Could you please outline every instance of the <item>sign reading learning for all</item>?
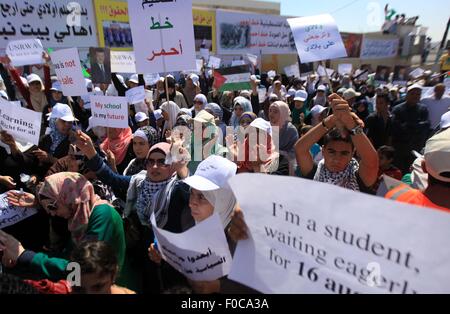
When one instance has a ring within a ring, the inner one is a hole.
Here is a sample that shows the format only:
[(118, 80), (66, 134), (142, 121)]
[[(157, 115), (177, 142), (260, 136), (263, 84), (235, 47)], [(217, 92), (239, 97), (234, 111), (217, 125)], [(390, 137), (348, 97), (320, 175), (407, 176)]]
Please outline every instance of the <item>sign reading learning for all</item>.
[(196, 68), (196, 62), (194, 32), (192, 12), (192, 0), (174, 1), (158, 1), (154, 2), (148, 1), (129, 0), (128, 3), (129, 14), (135, 52), (137, 73), (155, 73), (177, 71), (191, 70)]
[[(231, 179), (230, 184), (242, 209), (249, 231), (249, 239), (239, 242), (234, 255), (232, 268), (228, 277), (265, 293), (386, 293), (399, 294), (450, 293), (450, 269), (447, 264), (450, 259), (450, 248), (447, 243), (450, 236), (450, 214), (433, 209), (418, 207), (355, 192), (331, 185), (298, 178), (270, 176), (256, 174), (241, 174)], [(308, 190), (308, 198), (298, 194), (299, 190)], [(257, 198), (253, 197), (261, 190), (266, 191)], [(274, 187), (270, 189), (263, 189), (268, 186)]]
[(231, 267), (232, 260), (228, 245), (220, 218), (217, 213), (181, 234), (176, 234), (157, 228), (153, 214), (151, 218), (154, 232), (158, 242), (158, 247), (165, 261), (189, 279), (197, 281), (209, 281), (218, 279), (228, 274)]
[(93, 122), (94, 125), (99, 126), (109, 127), (116, 128), (128, 128), (128, 102), (126, 97), (97, 96), (91, 95), (91, 106)]
[(18, 140), (21, 140), (27, 143), (39, 144), (39, 140), (41, 125), (42, 113), (37, 112), (15, 105), (12, 103), (7, 101), (0, 97), (0, 130), (6, 131)]
[(6, 49), (6, 53), (11, 60), (12, 64), (17, 67), (18, 66), (37, 64), (41, 64), (45, 62), (42, 57), (44, 50), (41, 41), (38, 39), (28, 39), (24, 40), (13, 41), (9, 43)]
[(62, 89), (65, 96), (75, 96), (84, 95), (88, 94), (84, 77), (82, 71), (80, 60), (77, 48), (71, 48), (67, 49), (59, 50), (51, 53), (51, 58), (54, 65), (56, 74), (61, 84)]
[(334, 19), (331, 15), (327, 14), (322, 15), (289, 19), (287, 20), (291, 27), (297, 49), (301, 62), (305, 63), (338, 58), (347, 57), (347, 52)]

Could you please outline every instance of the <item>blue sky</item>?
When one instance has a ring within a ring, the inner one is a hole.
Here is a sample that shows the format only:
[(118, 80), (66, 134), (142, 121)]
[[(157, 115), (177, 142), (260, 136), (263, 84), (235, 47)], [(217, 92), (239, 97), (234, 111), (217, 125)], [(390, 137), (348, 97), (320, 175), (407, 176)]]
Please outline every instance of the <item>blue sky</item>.
[[(429, 27), (428, 36), (432, 36), (433, 42), (440, 42), (444, 33), (445, 27), (450, 16), (450, 1), (446, 0), (391, 0), (387, 1), (363, 0), (312, 0), (307, 1), (303, 0), (264, 0), (262, 1), (281, 2), (281, 15), (300, 16), (314, 15), (325, 13), (331, 13), (336, 20), (340, 31), (359, 32), (370, 32), (379, 30), (381, 26), (367, 22), (372, 18), (375, 23), (376, 17), (380, 17), (380, 22), (384, 16), (384, 5), (389, 2), (391, 8), (395, 9), (399, 13), (405, 13), (407, 17), (420, 16), (418, 24)], [(375, 16), (375, 12), (380, 12)], [(341, 8), (347, 6), (346, 8)]]

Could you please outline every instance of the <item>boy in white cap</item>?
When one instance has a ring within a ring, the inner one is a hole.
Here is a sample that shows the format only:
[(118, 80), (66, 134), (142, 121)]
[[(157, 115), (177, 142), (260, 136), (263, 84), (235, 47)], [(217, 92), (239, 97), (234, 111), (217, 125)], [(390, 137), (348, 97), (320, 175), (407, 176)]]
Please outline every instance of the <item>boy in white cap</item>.
[(422, 165), (424, 172), (428, 173), (428, 187), (423, 191), (413, 189), (405, 185), (401, 185), (387, 193), (386, 198), (414, 205), (438, 209), (445, 211), (450, 213), (450, 199), (449, 195), (450, 191), (450, 128), (429, 139), (426, 144), (424, 158)]
[(150, 125), (149, 118), (146, 113), (142, 112), (137, 112), (135, 116), (135, 120), (137, 124), (138, 128), (145, 127), (143, 126), (148, 126)]

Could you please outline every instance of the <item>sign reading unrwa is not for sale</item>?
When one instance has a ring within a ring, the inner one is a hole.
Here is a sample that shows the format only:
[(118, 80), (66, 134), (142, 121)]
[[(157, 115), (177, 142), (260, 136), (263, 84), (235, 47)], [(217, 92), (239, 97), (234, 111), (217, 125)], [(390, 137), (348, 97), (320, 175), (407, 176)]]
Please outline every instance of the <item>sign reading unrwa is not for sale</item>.
[(128, 128), (128, 101), (126, 97), (97, 96), (92, 95), (90, 98), (91, 100), (91, 106), (93, 122), (93, 125), (106, 127), (117, 128)]
[(51, 55), (52, 61), (54, 65), (56, 74), (61, 84), (62, 89), (65, 96), (76, 96), (85, 95), (88, 93), (87, 90), (85, 80), (83, 75), (79, 56), (77, 48), (72, 48), (68, 49), (65, 49), (52, 52)]
[[(450, 236), (450, 215), (442, 211), (414, 206), (359, 193), (331, 185), (299, 178), (270, 176), (250, 174), (241, 174), (231, 179), (230, 184), (242, 209), (250, 238), (239, 242), (234, 255), (232, 268), (228, 277), (264, 293), (332, 293), (339, 294), (370, 293), (405, 294), (450, 293), (450, 269), (447, 264), (450, 259), (450, 248), (447, 243)], [(299, 190), (308, 190), (308, 198), (298, 194)], [(263, 189), (264, 193), (255, 198), (256, 194)]]

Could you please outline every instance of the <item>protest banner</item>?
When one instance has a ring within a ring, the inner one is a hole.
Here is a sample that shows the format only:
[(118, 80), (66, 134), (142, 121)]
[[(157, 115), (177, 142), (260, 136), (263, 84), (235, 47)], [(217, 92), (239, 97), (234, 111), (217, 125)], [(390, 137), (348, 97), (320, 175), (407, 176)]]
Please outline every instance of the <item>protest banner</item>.
[(196, 72), (199, 74), (201, 74), (203, 67), (204, 64), (203, 59), (196, 59)]
[(54, 66), (57, 77), (61, 84), (62, 89), (65, 96), (77, 96), (84, 95), (88, 94), (84, 77), (83, 75), (79, 57), (78, 52), (76, 48), (71, 48), (51, 52), (51, 56), (52, 62)]
[(299, 66), (298, 64), (294, 64), (289, 66), (284, 68), (284, 69), (286, 76), (291, 77), (301, 78), (300, 77), (300, 71)]
[(200, 50), (200, 55), (206, 62), (209, 58), (210, 52), (208, 49), (202, 48)]
[(349, 33), (344, 32), (340, 34), (347, 52), (347, 57), (350, 58), (358, 58), (360, 57), (362, 41), (363, 41), (363, 35), (361, 34)]
[(214, 56), (210, 56), (209, 58), (208, 67), (211, 68), (217, 69), (220, 68), (221, 60), (221, 59)]
[(396, 66), (395, 65), (393, 78), (392, 82), (394, 85), (405, 86), (406, 86), (409, 79), (409, 74), (410, 70), (408, 66)]
[(199, 281), (210, 281), (218, 279), (228, 274), (231, 267), (232, 258), (219, 215), (215, 214), (181, 234), (177, 234), (166, 231), (157, 227), (155, 222), (154, 213), (151, 218), (154, 233), (158, 243), (158, 248), (164, 260), (190, 280)]
[(144, 79), (147, 85), (151, 86), (156, 84), (161, 78), (158, 72), (153, 74), (146, 74), (144, 75)]
[(33, 110), (23, 108), (7, 101), (0, 97), (0, 130), (5, 131), (12, 135), (15, 139), (25, 141), (23, 142), (39, 145), (39, 141), (41, 126), (42, 114)]
[(254, 54), (247, 53), (246, 56), (246, 58), (250, 63), (251, 64), (255, 67), (257, 67), (258, 63), (258, 56), (256, 55), (252, 55)]
[(385, 84), (389, 81), (390, 71), (390, 67), (386, 66), (378, 66), (375, 74), (374, 81), (378, 84)]
[(101, 126), (115, 128), (128, 128), (128, 102), (126, 97), (121, 97), (101, 96), (91, 95), (91, 107), (93, 123), (98, 126)]
[(91, 0), (67, 0), (53, 1), (34, 3), (37, 1), (13, 0), (3, 0), (1, 3), (1, 11), (0, 28), (2, 32), (0, 39), (0, 48), (6, 48), (9, 41), (13, 40), (34, 39), (39, 38), (45, 47), (63, 48), (96, 46), (97, 44), (95, 21), (95, 16)]
[(415, 79), (420, 78), (418, 77), (422, 76), (425, 71), (421, 68), (418, 68), (414, 69), (414, 70), (410, 72), (410, 76), (414, 78)]
[(111, 72), (114, 73), (136, 73), (136, 69), (134, 52), (132, 51), (112, 51), (110, 52), (111, 60)]
[(319, 65), (317, 69), (317, 72), (319, 76), (326, 77), (331, 77), (335, 71), (333, 69), (329, 69), (324, 67), (321, 65)]
[(347, 53), (334, 18), (328, 14), (296, 18), (287, 20), (292, 30), (299, 57), (300, 57), (301, 63), (305, 63), (338, 58), (347, 57)]
[[(237, 281), (264, 293), (334, 293), (338, 294), (373, 293), (411, 294), (416, 293), (450, 293), (450, 269), (445, 266), (450, 258), (450, 247), (446, 244), (450, 234), (450, 216), (445, 212), (433, 209), (414, 206), (359, 193), (328, 184), (297, 178), (247, 174), (241, 174), (231, 179), (230, 184), (241, 207), (248, 227), (249, 239), (238, 242), (228, 278)], [(308, 197), (298, 194), (302, 191), (308, 190)]]
[(136, 103), (144, 102), (146, 95), (144, 86), (137, 86), (139, 87), (132, 88), (126, 91), (125, 95), (127, 99), (129, 104), (138, 104)]
[(217, 30), (218, 50), (218, 54), (225, 55), (244, 55), (248, 53), (259, 55), (262, 54), (295, 54), (295, 46), (291, 31), (285, 17), (281, 16), (256, 14), (240, 13), (227, 11), (217, 10), (216, 15)]
[[(128, 9), (128, 5), (126, 1), (95, 0), (94, 2), (99, 40), (99, 47), (109, 47), (118, 50), (131, 50), (133, 46), (133, 42), (131, 34), (131, 30), (129, 22)], [(122, 72), (125, 73), (132, 73), (130, 72)]]
[(364, 38), (361, 50), (361, 54), (360, 59), (376, 59), (391, 58), (397, 56), (398, 52), (399, 44), (399, 39), (371, 39), (364, 37)]
[[(9, 226), (13, 225), (34, 215), (38, 212), (36, 208), (31, 208), (19, 207), (10, 205), (7, 199), (7, 193), (0, 194), (0, 230)], [(20, 191), (15, 191), (18, 192)]]
[(258, 97), (259, 103), (264, 103), (265, 99), (266, 101), (267, 89), (265, 87), (261, 87), (259, 88), (258, 89)]
[(352, 72), (352, 68), (353, 68), (352, 64), (339, 64), (338, 67), (338, 73), (342, 75), (351, 74)]
[(193, 20), (192, 13), (192, 0), (187, 0), (175, 2), (159, 2), (152, 4), (147, 1), (133, 1), (129, 0), (128, 5), (130, 19), (130, 23), (134, 40), (134, 44), (136, 61), (136, 68), (139, 73), (149, 73), (191, 70), (196, 68), (196, 63)]
[[(203, 49), (207, 50), (209, 54), (210, 51), (215, 52), (216, 50), (216, 32), (215, 11), (211, 10), (192, 9), (194, 30), (195, 43), (195, 47), (196, 51), (201, 51)], [(206, 57), (205, 60), (209, 60)]]
[(10, 59), (13, 66), (17, 67), (19, 66), (36, 64), (40, 64), (44, 63), (43, 56), (44, 50), (41, 41), (38, 39), (27, 39), (25, 40), (21, 40), (13, 41), (9, 42), (6, 49), (6, 53)]
[(235, 66), (244, 65), (246, 64), (244, 60), (233, 60), (231, 64), (231, 66)]

